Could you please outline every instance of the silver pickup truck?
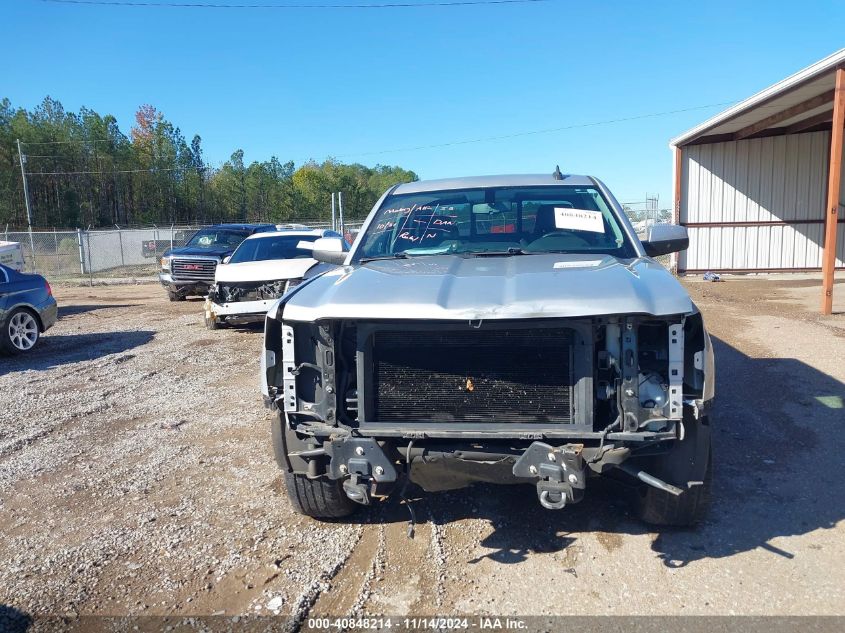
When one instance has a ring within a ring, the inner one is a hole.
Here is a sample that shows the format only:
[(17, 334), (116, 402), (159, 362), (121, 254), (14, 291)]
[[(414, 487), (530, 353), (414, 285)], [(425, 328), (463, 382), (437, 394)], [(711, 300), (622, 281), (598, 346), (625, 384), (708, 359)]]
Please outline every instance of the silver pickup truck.
[(388, 190), (374, 207), (349, 254), (338, 239), (326, 238), (314, 242), (314, 258), (343, 266), (305, 282), (286, 294), (267, 314), (261, 376), (265, 400), (281, 414), (272, 427), (276, 457), (284, 473), (291, 503), (299, 512), (316, 517), (338, 517), (385, 498), (411, 480), (427, 491), (455, 489), (479, 482), (532, 484), (543, 507), (556, 510), (581, 500), (591, 476), (610, 477), (626, 485), (642, 520), (656, 524), (692, 525), (704, 515), (710, 491), (710, 407), (714, 394), (714, 357), (701, 315), (680, 283), (653, 257), (685, 249), (689, 241), (684, 227), (657, 224), (641, 242), (612, 194), (594, 177), (563, 175), (557, 169), (554, 174), (463, 178), (402, 184)]

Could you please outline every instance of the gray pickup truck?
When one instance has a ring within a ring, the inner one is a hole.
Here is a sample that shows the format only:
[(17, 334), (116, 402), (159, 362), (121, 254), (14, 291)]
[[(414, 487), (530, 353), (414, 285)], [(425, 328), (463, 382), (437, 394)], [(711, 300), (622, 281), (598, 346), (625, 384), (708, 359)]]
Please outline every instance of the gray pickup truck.
[(383, 500), (410, 480), (428, 491), (455, 489), (479, 482), (532, 484), (543, 507), (556, 510), (581, 500), (591, 477), (616, 478), (629, 491), (642, 520), (655, 524), (692, 525), (704, 515), (709, 497), (711, 472), (710, 409), (714, 394), (714, 357), (701, 315), (680, 283), (654, 257), (686, 249), (689, 241), (684, 227), (657, 224), (641, 242), (611, 192), (596, 178), (555, 174), (463, 178), (402, 184), (389, 189), (374, 206), (350, 253), (344, 253), (339, 239), (327, 238), (314, 242), (314, 258), (343, 266), (302, 283), (279, 300), (266, 317), (262, 370), (264, 399), (281, 413), (272, 426), (276, 457), (284, 472), (290, 501), (297, 511), (315, 517), (345, 517), (358, 505)]

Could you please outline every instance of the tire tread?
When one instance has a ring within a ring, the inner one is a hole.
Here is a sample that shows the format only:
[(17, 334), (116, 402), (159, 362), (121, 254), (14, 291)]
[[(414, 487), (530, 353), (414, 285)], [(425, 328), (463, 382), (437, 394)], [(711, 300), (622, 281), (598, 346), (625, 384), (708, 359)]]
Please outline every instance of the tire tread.
[(681, 495), (677, 496), (650, 486), (641, 490), (638, 503), (638, 512), (640, 519), (647, 523), (660, 526), (691, 527), (702, 521), (706, 515), (710, 503), (712, 476), (712, 454), (708, 460), (708, 465), (703, 484), (686, 490)]
[(303, 474), (285, 472), (284, 478), (288, 496), (295, 511), (302, 514), (316, 518), (339, 518), (347, 516), (354, 512), (357, 505), (347, 497), (340, 482), (324, 478), (314, 479), (309, 479)]

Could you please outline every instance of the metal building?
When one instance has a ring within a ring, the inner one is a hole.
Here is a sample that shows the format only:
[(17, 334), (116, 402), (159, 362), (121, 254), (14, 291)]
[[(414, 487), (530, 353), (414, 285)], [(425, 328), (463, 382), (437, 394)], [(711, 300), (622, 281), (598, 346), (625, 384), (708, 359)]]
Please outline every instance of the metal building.
[(675, 261), (679, 273), (708, 271), (735, 272), (818, 271), (824, 272), (822, 311), (830, 314), (834, 268), (845, 268), (845, 179), (842, 175), (845, 119), (845, 48), (769, 87), (673, 139), (670, 144), (675, 153), (674, 221), (688, 227), (691, 247)]

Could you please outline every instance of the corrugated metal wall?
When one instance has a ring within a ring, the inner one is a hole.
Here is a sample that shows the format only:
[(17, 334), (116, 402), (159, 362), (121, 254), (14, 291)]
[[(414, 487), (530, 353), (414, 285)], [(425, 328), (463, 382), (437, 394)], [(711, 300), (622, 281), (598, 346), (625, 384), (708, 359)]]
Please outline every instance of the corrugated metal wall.
[[(823, 220), (826, 201), (830, 132), (818, 132), (689, 146), (682, 148), (681, 199), (681, 223), (689, 225), (690, 249), (679, 256), (679, 270), (735, 270), (820, 268), (824, 229)], [(845, 265), (845, 223), (838, 224), (837, 267)], [(845, 178), (841, 197), (845, 200)], [(694, 226), (707, 223), (721, 226)], [(788, 224), (764, 225), (775, 222)]]

